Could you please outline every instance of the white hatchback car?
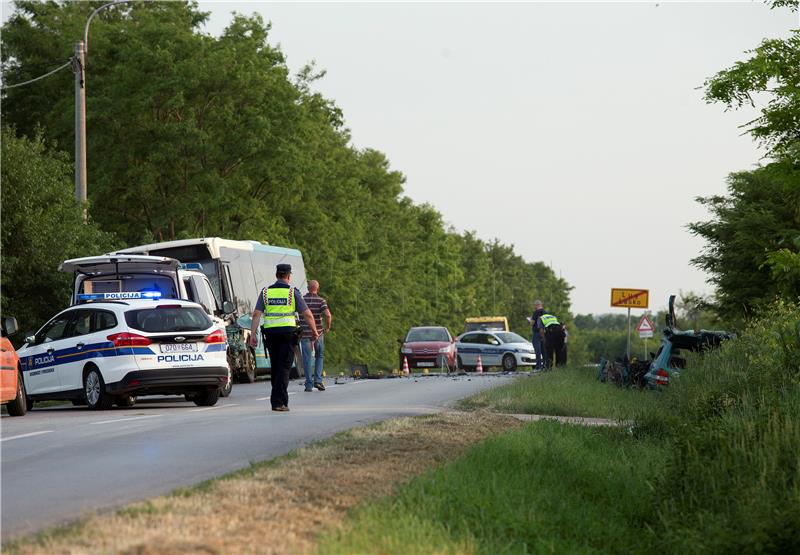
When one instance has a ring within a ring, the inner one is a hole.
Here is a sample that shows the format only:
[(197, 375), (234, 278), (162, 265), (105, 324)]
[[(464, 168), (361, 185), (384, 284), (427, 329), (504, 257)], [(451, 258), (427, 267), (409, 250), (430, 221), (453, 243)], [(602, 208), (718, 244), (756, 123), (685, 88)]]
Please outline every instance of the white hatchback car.
[(221, 386), (229, 379), (225, 333), (214, 324), (201, 306), (190, 301), (170, 299), (145, 299), (141, 293), (105, 293), (81, 296), (87, 303), (73, 306), (57, 314), (34, 335), (26, 338), (27, 343), (18, 351), (29, 405), (36, 401), (55, 399), (70, 399), (75, 404), (85, 404), (91, 409), (108, 409), (115, 403), (119, 406), (132, 406), (137, 396), (146, 395), (179, 394), (201, 406), (211, 406), (217, 403)]

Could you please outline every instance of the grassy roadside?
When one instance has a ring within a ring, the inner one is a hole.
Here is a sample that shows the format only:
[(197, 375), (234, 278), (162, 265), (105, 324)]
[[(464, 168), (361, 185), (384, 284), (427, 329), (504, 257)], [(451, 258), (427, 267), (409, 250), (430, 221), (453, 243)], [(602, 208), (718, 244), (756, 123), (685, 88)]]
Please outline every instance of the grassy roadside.
[(520, 427), (521, 422), (507, 416), (477, 412), (473, 413), (449, 413), (393, 420), (339, 434), (328, 440), (299, 449), (291, 454), (209, 482), (141, 503), (134, 504), (110, 514), (88, 515), (75, 525), (48, 530), (36, 536), (6, 543), (1, 547), (4, 554), (62, 554), (113, 553), (135, 555), (304, 553), (312, 549), (319, 531), (339, 525), (348, 510), (360, 502), (391, 493), (396, 485), (431, 467), (453, 460), (466, 448), (492, 434)]
[(632, 418), (646, 406), (651, 406), (659, 400), (652, 392), (622, 389), (599, 383), (596, 378), (596, 369), (567, 367), (516, 380), (514, 383), (484, 391), (460, 402), (460, 407), (465, 409), (488, 408), (495, 411), (508, 413), (607, 418), (624, 420)]
[(465, 553), (799, 553), (800, 548), (800, 306), (777, 302), (764, 317), (753, 320), (740, 338), (703, 357), (693, 357), (688, 368), (662, 395), (625, 391), (592, 381), (576, 370), (559, 372), (485, 392), (462, 404), (510, 411), (634, 418), (633, 426), (599, 430), (539, 421), (487, 440), (450, 464), (417, 477), (392, 496), (359, 506), (341, 528), (322, 535), (317, 554), (373, 553)]
[(663, 447), (649, 441), (634, 441), (622, 430), (614, 428), (590, 428), (547, 422), (526, 424), (518, 430), (492, 438), (472, 448), (454, 463), (425, 473), (401, 488), (398, 495), (362, 506), (352, 513), (343, 527), (325, 534), (315, 552), (323, 554), (382, 553), (412, 554), (453, 554), (642, 552), (645, 548), (644, 538), (632, 524), (643, 522), (651, 495), (648, 478), (664, 456)]

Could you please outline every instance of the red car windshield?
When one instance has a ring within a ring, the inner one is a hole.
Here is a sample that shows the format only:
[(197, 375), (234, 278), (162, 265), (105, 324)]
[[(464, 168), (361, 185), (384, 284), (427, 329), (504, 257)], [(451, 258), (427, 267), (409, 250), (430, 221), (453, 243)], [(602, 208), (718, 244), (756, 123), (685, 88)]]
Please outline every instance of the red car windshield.
[(451, 340), (447, 330), (443, 328), (412, 328), (408, 333), (405, 341), (406, 343), (419, 342), (450, 342)]

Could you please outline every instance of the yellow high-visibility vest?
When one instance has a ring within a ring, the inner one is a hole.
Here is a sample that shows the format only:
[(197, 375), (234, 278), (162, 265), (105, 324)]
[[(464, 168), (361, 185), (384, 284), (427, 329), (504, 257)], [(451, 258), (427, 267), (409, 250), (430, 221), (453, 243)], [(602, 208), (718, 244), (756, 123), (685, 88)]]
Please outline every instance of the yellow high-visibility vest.
[(296, 327), (296, 322), (295, 314), (296, 310), (294, 295), (294, 288), (290, 287), (286, 288), (282, 287), (268, 287), (263, 290), (264, 312), (262, 320), (262, 328), (267, 329), (281, 327)]

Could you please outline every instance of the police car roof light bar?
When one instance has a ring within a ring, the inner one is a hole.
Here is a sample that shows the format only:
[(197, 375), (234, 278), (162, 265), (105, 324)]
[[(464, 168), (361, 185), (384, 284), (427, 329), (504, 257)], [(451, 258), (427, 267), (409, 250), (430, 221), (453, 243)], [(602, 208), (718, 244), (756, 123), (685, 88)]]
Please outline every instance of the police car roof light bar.
[(100, 293), (78, 294), (77, 297), (78, 301), (85, 301), (121, 300), (138, 299), (150, 299), (155, 300), (160, 299), (162, 295), (160, 291), (146, 291), (142, 292), (120, 292)]

